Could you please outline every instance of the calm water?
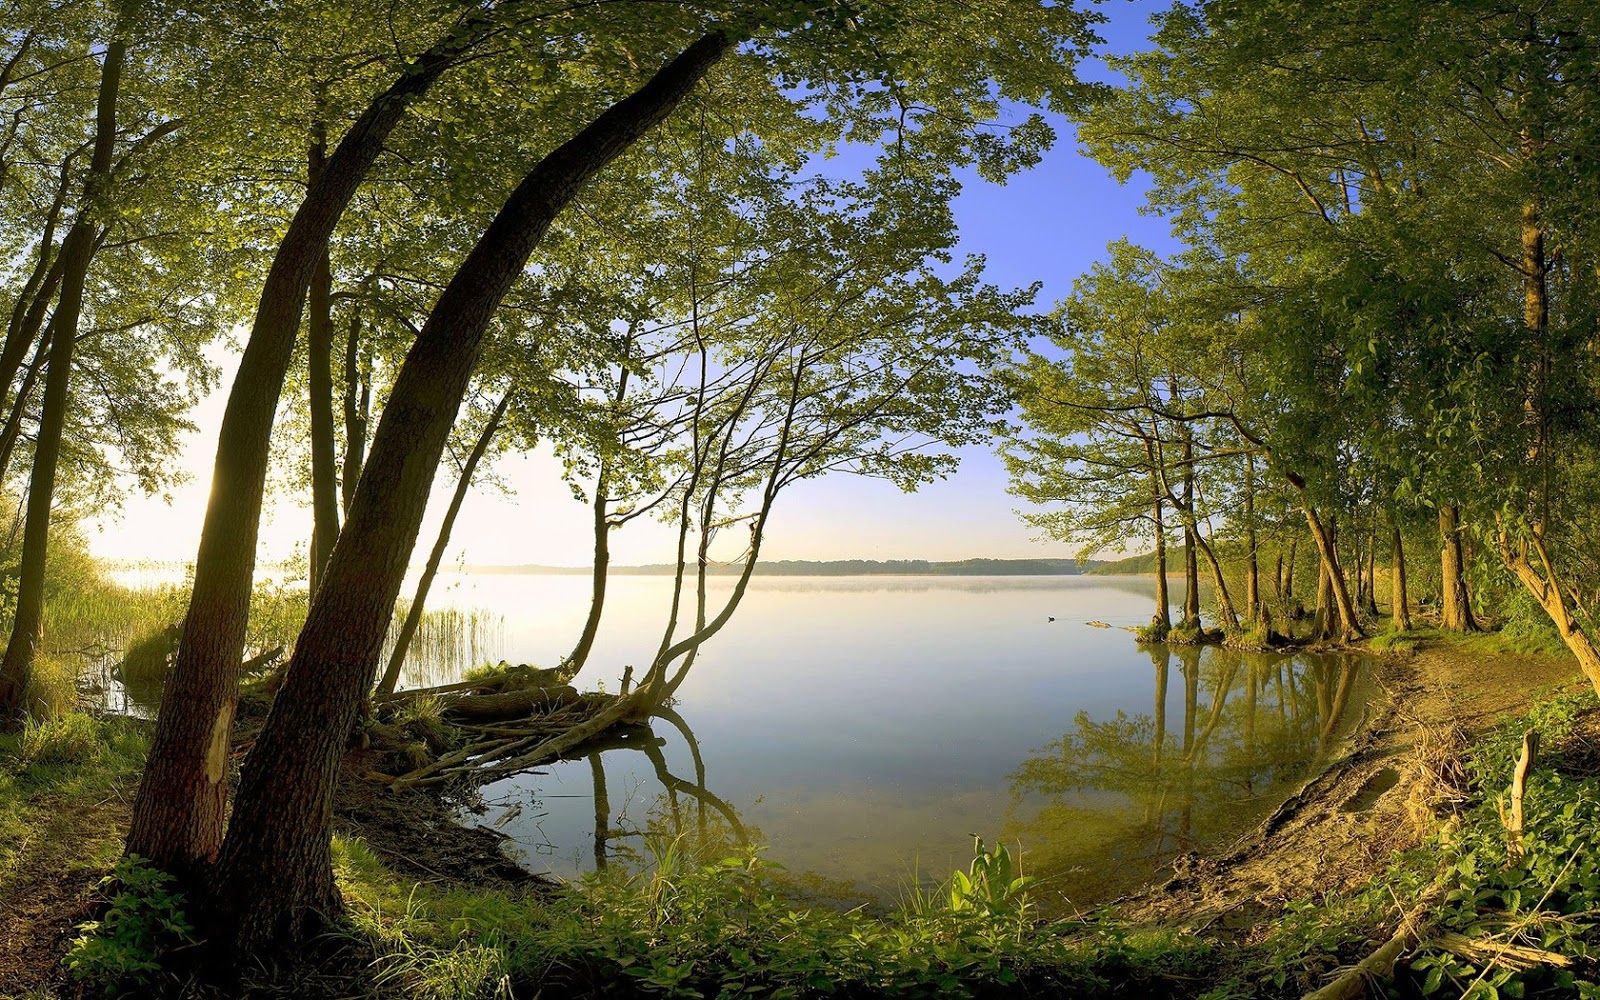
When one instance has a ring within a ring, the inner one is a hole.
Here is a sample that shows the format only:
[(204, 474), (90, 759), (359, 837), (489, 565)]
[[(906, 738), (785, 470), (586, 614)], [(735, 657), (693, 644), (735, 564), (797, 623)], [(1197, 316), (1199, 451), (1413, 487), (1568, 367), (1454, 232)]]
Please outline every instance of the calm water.
[[(767, 855), (792, 871), (820, 875), (830, 896), (893, 901), (917, 877), (942, 877), (971, 858), (971, 834), (1022, 846), (1028, 871), (1042, 877), (1044, 901), (1060, 910), (1109, 898), (1156, 874), (1173, 855), (1236, 837), (1270, 811), (1311, 772), (1321, 754), (1358, 722), (1367, 691), (1365, 664), (1356, 659), (1240, 655), (1217, 649), (1139, 648), (1124, 627), (1148, 621), (1154, 582), (1140, 578), (757, 577), (732, 623), (705, 646), (669, 717), (651, 723), (660, 747), (611, 749), (487, 787), (484, 820), (510, 835), (530, 866), (569, 877), (642, 846), (639, 831), (666, 818), (719, 822), (725, 807), (770, 846)], [(551, 666), (571, 647), (587, 608), (586, 576), (481, 576), (448, 578), (431, 606), (477, 611), (474, 654)], [(617, 577), (608, 601), (606, 622), (579, 686), (616, 689), (625, 664), (646, 665), (660, 639), (670, 584), (664, 577)], [(444, 680), (462, 656), (413, 667), (414, 683)]]

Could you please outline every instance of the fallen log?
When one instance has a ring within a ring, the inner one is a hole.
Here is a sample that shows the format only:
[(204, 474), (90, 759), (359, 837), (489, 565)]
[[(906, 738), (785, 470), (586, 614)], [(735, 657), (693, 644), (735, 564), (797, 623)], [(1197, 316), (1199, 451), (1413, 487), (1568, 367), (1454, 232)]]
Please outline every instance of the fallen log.
[(445, 699), (441, 709), (447, 718), (476, 722), (493, 722), (525, 717), (535, 713), (544, 714), (558, 708), (577, 703), (581, 696), (570, 684), (557, 687), (540, 687), (506, 691), (490, 694), (468, 694)]

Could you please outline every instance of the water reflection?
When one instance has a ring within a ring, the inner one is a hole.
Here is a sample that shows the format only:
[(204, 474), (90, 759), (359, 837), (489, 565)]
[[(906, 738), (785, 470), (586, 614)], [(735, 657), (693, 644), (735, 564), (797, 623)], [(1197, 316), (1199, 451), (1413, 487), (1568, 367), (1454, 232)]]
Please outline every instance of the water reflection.
[[(617, 863), (637, 868), (652, 864), (651, 852), (639, 846), (649, 838), (661, 843), (685, 837), (703, 851), (724, 851), (728, 846), (751, 844), (753, 835), (730, 804), (707, 787), (705, 763), (695, 733), (674, 708), (662, 706), (646, 722), (630, 724), (573, 749), (563, 760), (587, 763), (593, 807), (590, 852), (593, 870), (605, 870)], [(500, 811), (490, 825), (503, 828), (525, 855), (559, 855), (567, 846), (545, 832), (543, 821), (549, 816), (549, 798), (583, 794), (534, 790), (518, 777), (492, 784), (483, 794), (487, 805)], [(673, 772), (664, 749), (669, 741), (654, 731), (658, 721), (677, 733), (692, 762), (692, 780)], [(636, 781), (619, 802), (613, 803), (608, 777), (608, 762)], [(642, 756), (654, 778), (649, 789), (637, 784), (638, 767), (632, 765)], [(642, 818), (634, 807), (643, 802)]]
[(1022, 843), (1032, 868), (1057, 902), (1085, 903), (1102, 900), (1155, 877), (1178, 855), (1215, 846), (1265, 815), (1311, 773), (1336, 741), (1356, 723), (1351, 696), (1366, 680), (1360, 658), (1239, 653), (1217, 647), (1146, 647), (1154, 667), (1154, 703), (1149, 714), (1121, 711), (1101, 720), (1079, 711), (1069, 732), (1032, 753), (1011, 775), (1006, 839)]

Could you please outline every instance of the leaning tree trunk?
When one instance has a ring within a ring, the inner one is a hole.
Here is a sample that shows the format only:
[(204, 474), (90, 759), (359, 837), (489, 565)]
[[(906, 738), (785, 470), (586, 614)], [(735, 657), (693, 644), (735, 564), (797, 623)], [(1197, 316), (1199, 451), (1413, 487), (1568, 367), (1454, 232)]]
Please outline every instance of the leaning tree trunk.
[(1339, 620), (1340, 635), (1344, 641), (1349, 642), (1363, 637), (1364, 633), (1350, 598), (1347, 586), (1338, 558), (1332, 535), (1304, 494), (1304, 484), (1295, 477), (1290, 482), (1301, 492), (1302, 508), (1322, 561), (1323, 571), (1327, 574)]
[(226, 756), (236, 706), (272, 427), (311, 279), (337, 222), (406, 110), (519, 0), (507, 0), (494, 11), (463, 18), (367, 107), (341, 140), (297, 210), (277, 250), (262, 291), (252, 329), (232, 386), (219, 435), (212, 487), (195, 564), (195, 578), (176, 661), (164, 687), (160, 713), (133, 812), (126, 849), (177, 875), (192, 890), (221, 847), (228, 794)]
[(44, 396), (36, 438), (12, 631), (0, 667), (0, 715), (23, 713), (23, 699), (43, 630), (44, 580), (50, 522), (63, 433), (70, 399), (70, 377), (87, 276), (96, 247), (95, 201), (104, 195), (110, 184), (116, 138), (116, 107), (126, 49), (119, 23), (116, 38), (105, 48), (99, 84), (93, 152), (78, 215), (63, 242), (61, 283), (58, 303), (50, 321), (51, 344)]
[(339, 910), (330, 864), (329, 830), (335, 774), (363, 695), (369, 687), (442, 450), (468, 384), (493, 312), (560, 211), (576, 196), (581, 186), (669, 114), (733, 45), (729, 36), (715, 31), (696, 41), (636, 92), (618, 102), (535, 166), (517, 187), (442, 293), (400, 370), (376, 433), (350, 515), (299, 638), (285, 680), (246, 767), (209, 899), (214, 955), (231, 963), (271, 958), (303, 939), (321, 915)]
[(475, 471), (498, 430), (510, 400), (508, 391), (500, 400), (490, 419), (481, 432), (463, 467), (434, 544), (418, 583), (417, 589), (397, 638), (385, 671), (376, 689), (378, 695), (392, 694), (396, 687), (411, 643), (420, 624), (427, 597), (447, 549), (453, 526), (466, 497)]
[(1406, 575), (1406, 566), (1401, 531), (1394, 525), (1391, 529), (1392, 624), (1396, 630), (1407, 631), (1413, 627), (1410, 614)]
[(1195, 538), (1212, 571), (1217, 594), (1218, 606), (1225, 631), (1232, 633), (1239, 631), (1239, 619), (1235, 608), (1220, 564), (1211, 545), (1196, 532)]
[(1438, 516), (1441, 538), (1441, 596), (1440, 627), (1446, 630), (1465, 633), (1479, 630), (1470, 606), (1470, 593), (1466, 583), (1464, 560), (1460, 534), (1459, 508), (1453, 505), (1439, 507)]

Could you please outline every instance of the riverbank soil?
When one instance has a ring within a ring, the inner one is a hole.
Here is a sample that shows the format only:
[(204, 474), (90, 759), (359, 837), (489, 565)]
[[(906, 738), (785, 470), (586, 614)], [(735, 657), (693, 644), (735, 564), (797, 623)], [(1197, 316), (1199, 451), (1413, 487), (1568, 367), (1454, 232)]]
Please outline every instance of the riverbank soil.
[(1172, 877), (1112, 905), (1123, 919), (1181, 928), (1228, 945), (1248, 945), (1269, 933), (1278, 914), (1294, 902), (1354, 892), (1368, 884), (1394, 852), (1416, 846), (1464, 792), (1459, 755), (1467, 743), (1505, 717), (1519, 715), (1537, 695), (1582, 691), (1588, 687), (1570, 658), (1509, 653), (1477, 654), (1447, 643), (1432, 643), (1414, 652), (1380, 659), (1376, 679), (1379, 690), (1367, 706), (1368, 718), (1324, 769), (1256, 829), (1215, 858), (1188, 855), (1174, 864)]

